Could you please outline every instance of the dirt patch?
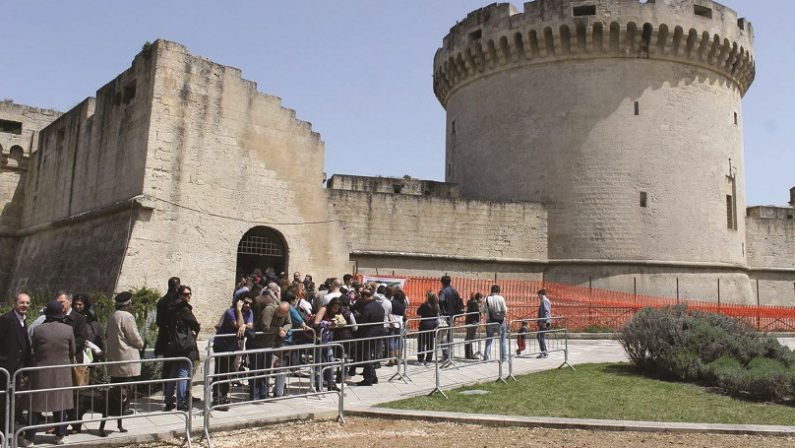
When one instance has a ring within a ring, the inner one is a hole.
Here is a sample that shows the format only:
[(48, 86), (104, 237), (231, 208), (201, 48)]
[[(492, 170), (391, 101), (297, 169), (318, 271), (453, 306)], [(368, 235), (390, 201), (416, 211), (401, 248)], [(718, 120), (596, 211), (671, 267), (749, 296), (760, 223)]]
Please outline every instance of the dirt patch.
[[(674, 446), (714, 448), (776, 448), (795, 447), (795, 437), (738, 436), (709, 434), (686, 434), (568, 430), (537, 428), (494, 427), (452, 423), (435, 423), (400, 420), (349, 418), (344, 426), (332, 421), (288, 423), (260, 428), (217, 433), (213, 435), (214, 446), (218, 448), (232, 448), (268, 446), (311, 446), (315, 448), (348, 448), (395, 447), (420, 448), (426, 444), (435, 448), (533, 447), (587, 448), (611, 448), (618, 447), (669, 448)], [(147, 448), (180, 446), (176, 441), (172, 443), (157, 443), (134, 445), (129, 448)]]

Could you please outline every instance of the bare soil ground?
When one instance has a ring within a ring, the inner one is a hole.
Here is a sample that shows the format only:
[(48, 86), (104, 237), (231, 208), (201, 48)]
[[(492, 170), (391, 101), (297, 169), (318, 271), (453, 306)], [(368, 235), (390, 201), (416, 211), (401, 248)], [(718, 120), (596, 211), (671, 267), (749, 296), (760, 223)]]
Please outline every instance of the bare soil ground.
[[(314, 448), (359, 448), (384, 447), (441, 448), (530, 447), (591, 448), (637, 447), (650, 448), (692, 447), (715, 448), (795, 448), (795, 438), (706, 434), (687, 434), (566, 430), (537, 428), (494, 427), (448, 423), (429, 423), (413, 421), (349, 418), (344, 426), (332, 421), (289, 423), (259, 428), (218, 433), (213, 436), (213, 445), (218, 448), (310, 446)], [(135, 445), (129, 448), (180, 447), (179, 441)]]

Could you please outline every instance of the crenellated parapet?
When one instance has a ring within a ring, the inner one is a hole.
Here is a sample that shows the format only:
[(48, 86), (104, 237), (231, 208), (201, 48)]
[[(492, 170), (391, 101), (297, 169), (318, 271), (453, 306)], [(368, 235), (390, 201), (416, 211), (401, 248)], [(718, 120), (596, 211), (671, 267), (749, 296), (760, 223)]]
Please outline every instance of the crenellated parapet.
[(493, 73), (529, 65), (563, 61), (605, 58), (636, 58), (676, 62), (700, 67), (725, 76), (744, 95), (754, 80), (753, 30), (750, 22), (738, 17), (736, 12), (718, 3), (707, 0), (590, 0), (536, 0), (524, 4), (524, 12), (520, 12), (510, 3), (497, 3), (474, 11), (452, 28), (434, 57), (434, 92), (444, 107), (450, 94), (463, 85)]

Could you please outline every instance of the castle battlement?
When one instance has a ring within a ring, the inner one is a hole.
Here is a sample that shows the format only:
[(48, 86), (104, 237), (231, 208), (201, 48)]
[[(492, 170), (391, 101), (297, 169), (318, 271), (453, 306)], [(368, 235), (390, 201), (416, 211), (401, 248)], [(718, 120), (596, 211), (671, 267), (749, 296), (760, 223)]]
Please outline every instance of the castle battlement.
[(674, 0), (656, 3), (651, 0), (642, 3), (638, 0), (537, 0), (524, 4), (524, 11), (520, 12), (510, 3), (497, 3), (474, 11), (452, 28), (434, 57), (434, 91), (442, 105), (446, 106), (449, 95), (459, 87), (483, 76), (520, 66), (569, 60), (607, 58), (640, 58), (675, 62), (697, 66), (723, 75), (744, 94), (753, 82), (755, 75), (753, 51), (753, 29), (750, 22), (737, 16), (736, 12), (718, 3), (706, 0)]

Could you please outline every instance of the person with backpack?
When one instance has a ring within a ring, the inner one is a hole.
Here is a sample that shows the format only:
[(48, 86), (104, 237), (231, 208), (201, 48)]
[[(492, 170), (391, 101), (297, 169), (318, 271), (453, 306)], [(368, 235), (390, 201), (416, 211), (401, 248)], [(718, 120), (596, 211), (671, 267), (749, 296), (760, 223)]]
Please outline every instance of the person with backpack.
[(500, 344), (500, 362), (507, 362), (508, 352), (506, 330), (506, 320), (508, 309), (505, 300), (500, 294), (500, 285), (492, 285), (490, 295), (486, 297), (485, 304), (487, 313), (487, 326), (486, 330), (487, 338), (483, 358), (484, 361), (489, 361), (491, 346), (497, 332), (499, 332)]

